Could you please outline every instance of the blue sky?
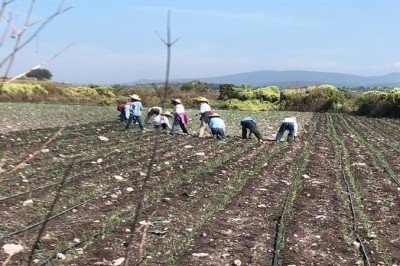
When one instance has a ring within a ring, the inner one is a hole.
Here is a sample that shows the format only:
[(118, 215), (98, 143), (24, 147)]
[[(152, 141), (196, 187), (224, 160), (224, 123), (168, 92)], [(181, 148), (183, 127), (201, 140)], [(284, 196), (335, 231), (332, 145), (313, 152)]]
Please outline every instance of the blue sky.
[[(77, 42), (73, 47), (46, 67), (51, 70), (56, 81), (83, 83), (104, 83), (108, 84), (128, 82), (140, 79), (161, 79), (165, 76), (166, 49), (153, 31), (157, 31), (164, 36), (166, 32), (166, 16), (168, 8), (172, 10), (171, 26), (173, 38), (182, 38), (172, 47), (172, 59), (171, 78), (190, 78), (215, 76), (267, 69), (278, 70), (288, 70), (295, 69), (340, 72), (364, 75), (379, 75), (400, 70), (400, 35), (398, 29), (400, 25), (400, 0), (309, 0), (305, 1), (293, 0), (248, 0), (157, 0), (66, 0), (65, 6), (76, 5), (73, 9), (55, 19), (39, 36), (34, 42), (20, 53), (12, 72), (18, 73), (45, 60), (72, 41)], [(35, 17), (39, 18), (52, 12), (58, 5), (57, 0), (38, 0), (38, 5), (34, 12)], [(20, 13), (29, 0), (17, 0), (13, 8)], [(7, 46), (2, 48), (1, 55)]]

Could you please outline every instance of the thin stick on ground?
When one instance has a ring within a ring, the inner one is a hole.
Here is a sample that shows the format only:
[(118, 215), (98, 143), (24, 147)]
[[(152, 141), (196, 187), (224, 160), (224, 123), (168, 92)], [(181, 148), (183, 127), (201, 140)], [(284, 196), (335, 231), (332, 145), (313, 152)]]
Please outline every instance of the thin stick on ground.
[(41, 227), (39, 231), (35, 242), (33, 245), (29, 256), (28, 265), (32, 265), (33, 263), (33, 257), (35, 253), (35, 251), (38, 247), (40, 242), (40, 240), (45, 231), (46, 227), (46, 226), (52, 215), (56, 204), (58, 203), (60, 196), (62, 188), (63, 189), (66, 182), (68, 176), (69, 176), (72, 169), (72, 164), (70, 164), (66, 170), (62, 179), (62, 181), (59, 186), (56, 192), (56, 194), (50, 206), (44, 222)]

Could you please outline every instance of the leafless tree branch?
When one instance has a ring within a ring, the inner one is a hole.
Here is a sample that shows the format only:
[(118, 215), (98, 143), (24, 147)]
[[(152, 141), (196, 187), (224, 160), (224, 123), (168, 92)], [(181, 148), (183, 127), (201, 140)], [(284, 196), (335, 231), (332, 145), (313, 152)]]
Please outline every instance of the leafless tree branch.
[(4, 75), (4, 77), (7, 77), (10, 71), (16, 55), (17, 54), (17, 50), (24, 32), (28, 29), (27, 25), (29, 24), (30, 18), (35, 4), (35, 0), (31, 0), (31, 3), (28, 11), (26, 16), (24, 24), (21, 30), (17, 31), (14, 31), (13, 36), (15, 36), (16, 40), (14, 45), (13, 52), (12, 52), (10, 60), (8, 61), (8, 65)]
[(180, 38), (178, 38), (172, 42), (171, 41), (171, 33), (170, 24), (171, 10), (168, 10), (167, 19), (167, 38), (166, 42), (165, 40), (156, 30), (155, 32), (160, 39), (167, 47), (167, 57), (166, 74), (164, 87), (164, 91), (162, 101), (162, 105), (165, 105), (170, 90), (169, 85), (170, 64), (171, 58), (171, 46), (175, 44)]
[(25, 75), (31, 71), (32, 70), (40, 68), (46, 65), (51, 61), (63, 53), (67, 50), (76, 43), (74, 42), (65, 47), (50, 58), (40, 64), (39, 64), (28, 70), (16, 76), (11, 79), (10, 79), (4, 84), (10, 83), (15, 80)]
[(42, 23), (31, 36), (19, 45), (8, 55), (0, 62), (0, 68), (2, 68), (6, 62), (7, 62), (16, 56), (14, 55), (23, 48), (33, 40), (43, 29), (49, 22), (57, 16), (73, 8), (73, 6), (71, 6), (60, 10), (58, 10), (54, 13), (46, 18)]

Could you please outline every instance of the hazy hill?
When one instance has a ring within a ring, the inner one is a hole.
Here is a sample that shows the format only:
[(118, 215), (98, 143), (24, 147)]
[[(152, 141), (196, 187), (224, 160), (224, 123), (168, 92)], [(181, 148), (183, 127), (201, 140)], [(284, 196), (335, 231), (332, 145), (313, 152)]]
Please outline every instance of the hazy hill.
[[(239, 85), (244, 84), (252, 86), (274, 85), (282, 87), (293, 86), (300, 86), (329, 83), (330, 84), (341, 87), (343, 86), (352, 87), (362, 86), (366, 87), (373, 86), (386, 86), (391, 87), (400, 86), (400, 73), (392, 73), (380, 76), (362, 76), (340, 73), (327, 72), (307, 71), (293, 70), (285, 71), (263, 70), (260, 71), (241, 73), (223, 76), (186, 79), (179, 79), (171, 80), (171, 82), (185, 82), (197, 79), (209, 83), (215, 83), (219, 84), (224, 83), (231, 83)], [(129, 82), (128, 84), (158, 83), (161, 80), (139, 80), (134, 82)]]

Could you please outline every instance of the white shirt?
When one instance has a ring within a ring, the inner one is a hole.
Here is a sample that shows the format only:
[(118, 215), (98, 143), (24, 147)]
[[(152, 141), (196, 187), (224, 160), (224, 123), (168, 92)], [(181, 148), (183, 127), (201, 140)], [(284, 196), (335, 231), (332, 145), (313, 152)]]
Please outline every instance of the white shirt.
[(162, 115), (158, 115), (156, 116), (155, 116), (153, 120), (153, 124), (154, 126), (158, 126), (161, 125), (165, 123), (169, 129), (170, 127), (171, 129), (168, 117)]
[(297, 136), (298, 132), (298, 126), (297, 121), (296, 119), (292, 117), (287, 117), (289, 118), (285, 118), (282, 122), (293, 123), (294, 125), (294, 136)]
[(205, 102), (201, 102), (203, 103), (200, 103), (200, 109), (198, 113), (198, 115), (202, 115), (204, 113), (208, 111), (211, 111), (211, 108), (209, 104)]
[(177, 104), (174, 108), (174, 114), (178, 114), (185, 113), (185, 110), (183, 105), (181, 104)]

